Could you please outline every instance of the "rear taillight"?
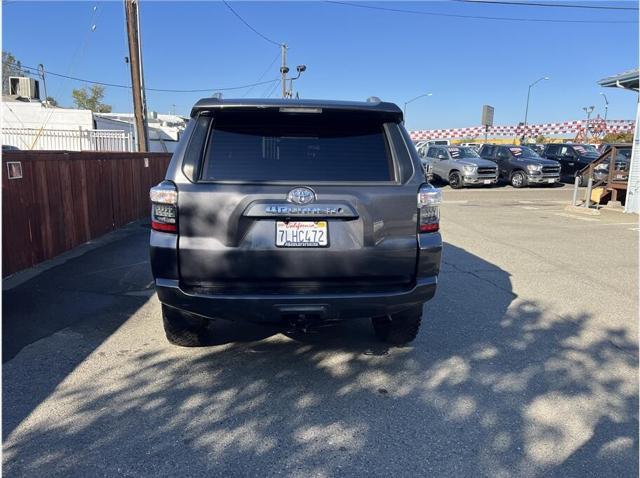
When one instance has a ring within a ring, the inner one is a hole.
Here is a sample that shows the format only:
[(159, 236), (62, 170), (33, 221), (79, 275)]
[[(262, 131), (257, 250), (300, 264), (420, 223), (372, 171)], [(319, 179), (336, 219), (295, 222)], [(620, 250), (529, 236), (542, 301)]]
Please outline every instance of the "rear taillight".
[(152, 205), (151, 216), (151, 229), (158, 231), (172, 233), (177, 233), (177, 221), (178, 217), (177, 204), (177, 190), (174, 184), (169, 181), (164, 181), (150, 189), (150, 197)]
[(425, 184), (420, 187), (417, 198), (418, 206), (418, 228), (420, 233), (426, 233), (437, 232), (439, 229), (439, 211), (442, 200), (442, 194), (440, 190), (429, 185)]

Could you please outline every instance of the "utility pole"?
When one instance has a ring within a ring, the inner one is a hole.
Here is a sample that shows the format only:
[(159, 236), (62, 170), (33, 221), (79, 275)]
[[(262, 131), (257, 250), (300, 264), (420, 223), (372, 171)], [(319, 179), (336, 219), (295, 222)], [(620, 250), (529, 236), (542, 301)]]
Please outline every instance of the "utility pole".
[(280, 70), (281, 74), (281, 80), (282, 98), (286, 98), (287, 96), (286, 76), (289, 71), (289, 69), (286, 64), (287, 45), (283, 43), (281, 46), (281, 55), (282, 61)]
[(148, 137), (146, 102), (144, 88), (144, 81), (141, 57), (141, 46), (139, 28), (139, 23), (138, 0), (124, 0), (125, 10), (131, 74), (134, 112), (136, 131), (136, 136), (137, 148), (139, 152), (148, 152), (149, 148)]

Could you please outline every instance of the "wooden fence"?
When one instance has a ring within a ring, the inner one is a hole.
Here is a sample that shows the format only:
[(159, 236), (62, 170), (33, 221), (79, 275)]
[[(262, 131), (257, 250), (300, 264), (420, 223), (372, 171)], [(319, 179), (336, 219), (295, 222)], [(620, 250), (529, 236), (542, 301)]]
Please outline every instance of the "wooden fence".
[[(9, 151), (2, 154), (2, 277), (32, 266), (99, 236), (149, 214), (149, 189), (164, 178), (171, 155), (166, 153), (65, 152), (61, 151)], [(20, 179), (10, 179), (9, 175), (18, 176), (22, 174)]]

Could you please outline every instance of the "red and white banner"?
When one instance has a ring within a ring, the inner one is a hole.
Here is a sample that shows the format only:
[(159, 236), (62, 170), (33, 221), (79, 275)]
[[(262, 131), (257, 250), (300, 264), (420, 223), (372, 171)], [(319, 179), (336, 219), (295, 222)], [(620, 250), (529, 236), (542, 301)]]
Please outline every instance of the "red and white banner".
[[(485, 132), (485, 126), (478, 126), (474, 127), (430, 130), (415, 130), (409, 132), (412, 140), (448, 139), (467, 138), (484, 138)], [(533, 137), (539, 135), (574, 134), (583, 131), (587, 123), (586, 119), (559, 123), (535, 124), (527, 124), (526, 129), (526, 136)], [(605, 120), (596, 118), (589, 122), (589, 134), (625, 133), (634, 131), (635, 123), (631, 120)], [(520, 137), (525, 132), (523, 124), (517, 125), (500, 125), (488, 128), (488, 137), (505, 136)]]

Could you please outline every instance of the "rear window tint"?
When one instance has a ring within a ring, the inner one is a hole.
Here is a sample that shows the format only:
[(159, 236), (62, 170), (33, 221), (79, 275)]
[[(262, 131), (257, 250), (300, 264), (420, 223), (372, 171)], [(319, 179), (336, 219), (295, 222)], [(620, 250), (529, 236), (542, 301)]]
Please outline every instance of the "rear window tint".
[(331, 112), (299, 114), (282, 113), (269, 111), (259, 112), (222, 112), (216, 113), (207, 148), (202, 176), (203, 180), (276, 181), (395, 181), (394, 169), (382, 121), (370, 115)]

